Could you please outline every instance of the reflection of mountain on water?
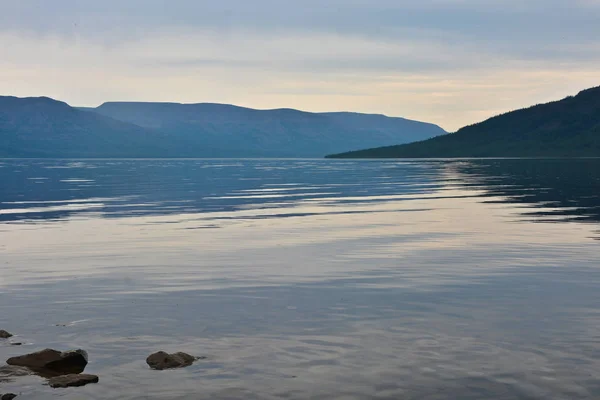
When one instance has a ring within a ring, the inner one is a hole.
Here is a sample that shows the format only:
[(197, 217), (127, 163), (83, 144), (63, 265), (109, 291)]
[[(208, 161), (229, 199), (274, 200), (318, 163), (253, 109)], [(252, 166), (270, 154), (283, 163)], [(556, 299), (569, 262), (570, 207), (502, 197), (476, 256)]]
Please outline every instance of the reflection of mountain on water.
[(485, 192), (482, 201), (518, 204), (525, 208), (520, 214), (527, 220), (547, 222), (567, 221), (600, 222), (600, 159), (542, 160), (510, 159), (390, 161), (318, 160), (232, 160), (88, 160), (79, 162), (64, 160), (5, 160), (0, 162), (0, 222), (57, 220), (92, 213), (103, 218), (194, 213), (227, 212), (242, 210), (273, 210), (271, 215), (279, 217), (300, 215), (296, 205), (303, 204), (321, 205), (324, 213), (348, 213), (349, 205), (395, 201), (407, 195), (417, 202), (423, 196), (429, 196), (453, 185)]
[[(228, 212), (250, 209), (278, 209), (277, 216), (298, 216), (295, 206), (304, 202), (322, 202), (329, 207), (327, 212), (334, 212), (332, 206), (358, 202), (365, 203), (382, 201), (380, 196), (431, 194), (445, 186), (442, 178), (443, 166), (436, 164), (419, 165), (407, 162), (398, 163), (310, 160), (229, 160), (89, 160), (77, 162), (66, 160), (6, 160), (0, 163), (0, 182), (4, 183), (0, 196), (0, 222), (57, 220), (77, 215), (94, 213), (103, 218), (113, 218), (135, 216), (219, 212)], [(341, 206), (335, 212), (346, 213)]]
[(522, 204), (534, 208), (522, 212), (523, 216), (534, 221), (550, 222), (561, 221), (600, 222), (600, 159), (487, 159), (451, 163), (450, 167), (462, 175), (465, 184), (469, 186), (475, 185), (486, 190), (486, 196), (498, 198), (504, 203)]

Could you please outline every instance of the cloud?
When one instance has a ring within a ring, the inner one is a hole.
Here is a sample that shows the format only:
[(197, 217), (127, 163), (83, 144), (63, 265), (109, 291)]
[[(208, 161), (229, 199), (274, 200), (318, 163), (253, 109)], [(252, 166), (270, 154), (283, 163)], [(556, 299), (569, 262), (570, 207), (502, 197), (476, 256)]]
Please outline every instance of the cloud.
[(0, 61), (0, 86), (13, 95), (47, 95), (85, 106), (108, 100), (222, 101), (266, 108), (282, 106), (318, 110), (344, 109), (404, 116), (438, 123), (450, 130), (498, 112), (568, 94), (600, 82), (600, 50), (595, 38), (600, 37), (600, 8), (595, 0), (568, 2), (561, 0), (409, 0), (306, 0), (302, 2), (278, 0), (165, 1), (161, 0), (107, 0), (100, 2), (28, 0), (12, 1), (0, 0), (0, 48), (4, 49)]

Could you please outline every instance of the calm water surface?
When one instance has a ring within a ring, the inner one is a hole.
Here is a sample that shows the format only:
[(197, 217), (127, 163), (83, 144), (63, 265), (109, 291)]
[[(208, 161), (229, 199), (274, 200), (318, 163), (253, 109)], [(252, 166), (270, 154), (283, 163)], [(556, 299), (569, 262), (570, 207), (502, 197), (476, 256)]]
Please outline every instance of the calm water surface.
[[(68, 390), (52, 390), (38, 376), (0, 377), (0, 392), (21, 392), (23, 399), (566, 399), (600, 399), (600, 160), (335, 161), (331, 160), (0, 160), (0, 327), (15, 333), (21, 348), (0, 341), (0, 360), (49, 347), (61, 349), (84, 348), (91, 354), (87, 372), (100, 375), (100, 384)], [(188, 369), (153, 372), (144, 364), (147, 355), (161, 349), (208, 357)]]

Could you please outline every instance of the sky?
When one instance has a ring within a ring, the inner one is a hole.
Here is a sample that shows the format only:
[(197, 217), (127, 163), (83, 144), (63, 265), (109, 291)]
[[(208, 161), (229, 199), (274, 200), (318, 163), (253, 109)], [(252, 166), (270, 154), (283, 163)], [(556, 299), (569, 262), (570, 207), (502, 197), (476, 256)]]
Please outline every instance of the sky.
[(106, 101), (166, 101), (190, 103), (207, 102), (228, 103), (262, 109), (288, 107), (311, 111), (350, 111), (379, 113), (435, 123), (450, 131), (506, 111), (558, 99), (600, 84), (600, 0), (164, 0), (0, 0), (0, 95), (52, 97), (77, 106), (96, 106)]

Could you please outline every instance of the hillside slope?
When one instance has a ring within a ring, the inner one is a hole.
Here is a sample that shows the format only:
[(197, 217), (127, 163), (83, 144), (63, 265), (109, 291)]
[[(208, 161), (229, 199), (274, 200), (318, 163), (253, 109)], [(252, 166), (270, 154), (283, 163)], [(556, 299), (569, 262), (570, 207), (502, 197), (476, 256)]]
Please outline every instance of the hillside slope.
[(580, 92), (576, 97), (569, 97), (559, 101), (543, 104), (497, 116), (480, 123), (462, 128), (457, 132), (414, 143), (369, 149), (327, 156), (333, 158), (427, 158), (480, 157), (600, 157), (600, 86)]
[(130, 157), (135, 158), (152, 157), (322, 157), (327, 153), (428, 138), (445, 132), (435, 125), (382, 116), (345, 113), (317, 114), (288, 109), (269, 110), (263, 111), (218, 104), (128, 103), (107, 103), (98, 108), (74, 108), (65, 103), (45, 97), (31, 98), (0, 97), (0, 157), (50, 157), (95, 158)]
[(159, 144), (165, 142), (163, 135), (135, 125), (116, 120), (91, 112), (77, 110), (62, 102), (45, 97), (31, 98), (0, 97), (0, 156), (5, 157), (118, 157), (157, 156), (165, 153), (169, 149), (163, 149)]
[(258, 110), (230, 105), (205, 103), (196, 104), (126, 102), (108, 102), (94, 110), (99, 114), (162, 132), (192, 143), (201, 140), (204, 148), (213, 149), (213, 153), (241, 156), (306, 157), (322, 157), (328, 153), (421, 140), (447, 133), (436, 125), (379, 115), (351, 113), (311, 113), (290, 109)]

